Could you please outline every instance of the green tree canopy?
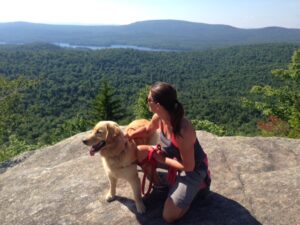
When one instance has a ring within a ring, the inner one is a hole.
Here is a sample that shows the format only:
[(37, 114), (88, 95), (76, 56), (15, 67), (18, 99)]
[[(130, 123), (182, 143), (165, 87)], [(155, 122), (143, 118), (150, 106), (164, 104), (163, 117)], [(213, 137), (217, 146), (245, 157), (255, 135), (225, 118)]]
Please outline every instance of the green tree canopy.
[(17, 129), (19, 128), (19, 124), (24, 120), (25, 111), (22, 102), (23, 92), (35, 83), (34, 81), (27, 80), (23, 77), (18, 77), (20, 78), (10, 80), (0, 75), (0, 162), (8, 159), (22, 152), (34, 149), (37, 145), (29, 145), (26, 141), (22, 140), (15, 134)]
[(277, 87), (273, 87), (269, 85), (265, 86), (253, 86), (251, 90), (252, 93), (259, 94), (263, 96), (263, 101), (258, 101), (253, 104), (258, 109), (262, 111), (264, 115), (269, 116), (276, 116), (282, 120), (287, 122), (289, 127), (288, 136), (298, 138), (300, 137), (300, 50), (296, 50), (292, 57), (291, 63), (288, 65), (288, 69), (280, 69), (272, 70), (272, 74), (277, 77), (283, 80), (283, 85)]
[(13, 133), (13, 130), (17, 127), (18, 123), (22, 120), (23, 110), (21, 103), (24, 91), (30, 87), (35, 82), (27, 80), (23, 77), (20, 77), (16, 79), (10, 80), (0, 75), (0, 137), (1, 143), (7, 141), (9, 136)]

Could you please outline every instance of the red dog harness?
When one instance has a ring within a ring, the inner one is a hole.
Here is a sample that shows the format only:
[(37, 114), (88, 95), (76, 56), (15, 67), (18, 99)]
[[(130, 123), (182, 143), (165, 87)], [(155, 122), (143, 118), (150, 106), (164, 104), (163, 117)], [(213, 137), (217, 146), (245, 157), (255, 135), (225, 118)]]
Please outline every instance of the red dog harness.
[[(148, 195), (152, 189), (153, 187), (153, 178), (155, 171), (156, 173), (157, 166), (157, 162), (153, 157), (154, 152), (162, 151), (161, 150), (161, 144), (160, 146), (159, 144), (153, 147), (152, 147), (147, 156), (141, 163), (138, 163), (138, 165), (142, 166), (143, 164), (148, 163), (151, 165), (151, 174), (150, 181), (148, 189), (146, 193), (145, 192), (146, 179), (147, 175), (144, 173), (141, 186), (141, 191), (143, 195)], [(177, 169), (170, 167), (169, 166), (168, 171), (167, 180), (169, 185), (171, 186), (175, 184), (176, 180), (176, 175), (178, 171)]]
[(152, 189), (153, 187), (153, 177), (157, 167), (157, 162), (153, 157), (154, 152), (156, 152), (161, 151), (161, 147), (159, 144), (154, 147), (152, 147), (148, 154), (148, 156), (140, 163), (137, 164), (141, 166), (146, 163), (150, 163), (151, 167), (151, 175), (147, 192), (145, 193), (146, 176), (148, 176), (144, 173), (142, 181), (141, 190), (142, 194), (144, 195), (148, 195)]
[[(147, 156), (141, 163), (137, 164), (141, 166), (146, 163), (150, 163), (151, 167), (151, 174), (149, 186), (147, 192), (145, 193), (146, 176), (148, 176), (144, 173), (141, 186), (141, 191), (143, 195), (148, 195), (152, 189), (153, 187), (153, 178), (155, 171), (156, 173), (157, 166), (157, 162), (153, 157), (154, 152), (156, 152), (161, 151), (161, 147), (159, 144), (154, 147), (152, 147)], [(175, 184), (176, 180), (177, 173), (179, 172), (178, 170), (172, 167), (168, 167), (167, 181), (170, 186), (172, 186)], [(210, 186), (211, 180), (210, 171), (208, 169), (207, 173), (207, 176), (205, 177), (204, 182), (201, 183), (199, 189), (202, 190)], [(208, 161), (206, 153), (205, 156), (202, 162), (206, 165), (207, 169), (208, 167)], [(177, 161), (177, 158), (173, 158), (176, 159)]]

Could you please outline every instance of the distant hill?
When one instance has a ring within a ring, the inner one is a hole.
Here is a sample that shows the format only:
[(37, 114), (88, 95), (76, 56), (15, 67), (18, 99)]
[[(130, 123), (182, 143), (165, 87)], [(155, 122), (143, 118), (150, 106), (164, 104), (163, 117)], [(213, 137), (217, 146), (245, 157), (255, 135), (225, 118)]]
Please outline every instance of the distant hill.
[(279, 27), (269, 27), (257, 29), (241, 29), (226, 25), (215, 25), (173, 20), (155, 20), (153, 21), (145, 21), (133, 23), (128, 25), (110, 26), (106, 25), (96, 26), (62, 25), (52, 25), (28, 23), (24, 22), (4, 23), (0, 23), (0, 42), (15, 44), (20, 43), (44, 42), (51, 43), (66, 43), (76, 45), (107, 46), (114, 45), (130, 45), (179, 50), (195, 50), (247, 44), (270, 43), (300, 43), (300, 29), (290, 29)]

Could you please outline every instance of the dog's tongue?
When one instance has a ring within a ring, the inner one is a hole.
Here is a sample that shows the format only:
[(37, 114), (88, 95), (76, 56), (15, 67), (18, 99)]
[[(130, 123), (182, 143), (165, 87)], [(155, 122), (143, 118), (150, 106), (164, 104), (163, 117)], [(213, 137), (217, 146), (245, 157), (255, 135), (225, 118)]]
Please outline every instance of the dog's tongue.
[(91, 147), (90, 151), (88, 152), (90, 152), (90, 156), (94, 156), (95, 154), (95, 152), (94, 149), (95, 151), (94, 147)]
[(97, 144), (92, 146), (90, 150), (90, 155), (93, 156), (95, 155), (95, 153), (99, 152), (104, 145), (105, 147), (106, 142), (105, 144), (105, 141), (102, 141)]

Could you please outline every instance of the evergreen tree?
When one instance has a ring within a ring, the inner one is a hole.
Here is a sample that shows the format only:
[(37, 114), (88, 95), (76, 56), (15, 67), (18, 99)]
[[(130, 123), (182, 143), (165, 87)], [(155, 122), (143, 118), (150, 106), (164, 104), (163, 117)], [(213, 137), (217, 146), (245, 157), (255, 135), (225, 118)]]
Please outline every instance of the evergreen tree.
[(124, 110), (122, 106), (121, 99), (121, 98), (116, 95), (115, 89), (112, 86), (111, 87), (105, 79), (101, 84), (99, 92), (92, 103), (92, 114), (91, 112), (92, 120), (92, 124), (102, 120), (110, 120), (118, 122), (118, 120), (119, 120), (124, 117)]
[(139, 91), (137, 99), (133, 108), (134, 108), (134, 114), (136, 119), (140, 119), (143, 118), (147, 119), (151, 119), (152, 115), (153, 114), (149, 111), (148, 102), (147, 104), (147, 99), (149, 91), (149, 87), (148, 85)]

